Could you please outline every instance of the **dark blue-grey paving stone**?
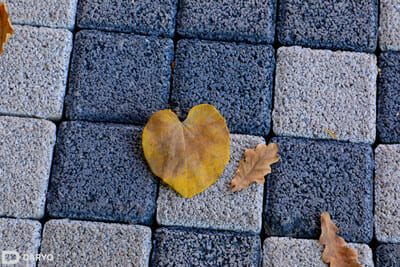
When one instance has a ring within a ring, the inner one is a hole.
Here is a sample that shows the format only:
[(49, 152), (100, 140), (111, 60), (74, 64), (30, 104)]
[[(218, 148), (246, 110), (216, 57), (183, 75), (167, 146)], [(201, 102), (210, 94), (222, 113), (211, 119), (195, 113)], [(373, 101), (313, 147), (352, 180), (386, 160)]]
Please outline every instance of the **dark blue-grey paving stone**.
[(80, 122), (63, 122), (59, 128), (51, 179), (51, 184), (47, 200), (48, 204), (47, 208), (50, 216), (83, 219), (126, 222), (151, 225), (155, 213), (157, 189), (157, 182), (145, 162), (141, 146), (142, 127), (112, 124)]
[(160, 228), (155, 231), (153, 246), (153, 253), (151, 262), (151, 266), (260, 266), (261, 262), (261, 241), (259, 236), (226, 232), (221, 232), (205, 230), (193, 230), (178, 228)]
[(106, 1), (96, 0), (79, 0), (77, 10), (77, 25), (81, 28), (85, 28), (98, 29), (111, 31), (132, 32), (148, 35), (155, 35), (173, 37), (175, 29), (175, 19), (177, 11), (178, 0), (110, 0)]
[(180, 0), (180, 9), (177, 19), (177, 30), (179, 34), (188, 37), (202, 38), (215, 40), (246, 41), (254, 43), (268, 43), (272, 44), (274, 42), (276, 9), (276, 0), (254, 1), (214, 0)]
[(400, 266), (400, 244), (382, 244), (377, 247), (376, 252), (376, 267), (393, 267)]
[(272, 235), (305, 238), (317, 238), (320, 234), (320, 214), (327, 210), (340, 230), (339, 234), (348, 242), (368, 243), (372, 239), (373, 233), (373, 170), (374, 164), (372, 150), (369, 146), (362, 144), (355, 144), (332, 141), (322, 141), (281, 137), (272, 139), (279, 147), (280, 161), (272, 166), (272, 171), (268, 178), (266, 186), (265, 227), (266, 233)]
[(278, 40), (282, 45), (299, 45), (314, 48), (325, 48), (337, 50), (347, 50), (371, 52), (375, 51), (377, 45), (378, 7), (378, 0), (365, 0), (361, 1), (347, 0), (281, 0), (279, 3), (278, 20), (277, 24)]
[(378, 80), (378, 105), (377, 128), (378, 135), (381, 142), (388, 143), (400, 143), (400, 53), (388, 52), (390, 53), (383, 53), (379, 58), (379, 62), (380, 74)]
[(182, 40), (178, 42), (175, 62), (174, 85), (171, 97), (173, 105), (177, 105), (184, 115), (194, 106), (203, 103), (214, 105), (226, 120), (229, 130), (234, 133), (258, 135), (266, 135), (270, 132), (272, 87), (273, 83), (273, 72), (275, 64), (274, 51), (270, 45), (254, 45), (192, 40)]
[(69, 90), (66, 100), (66, 117), (70, 120), (79, 120), (121, 122), (144, 124), (154, 112), (168, 107), (171, 73), (171, 64), (174, 54), (172, 40), (153, 37), (147, 37), (124, 34), (108, 33), (84, 30), (78, 33), (76, 38), (69, 83)]

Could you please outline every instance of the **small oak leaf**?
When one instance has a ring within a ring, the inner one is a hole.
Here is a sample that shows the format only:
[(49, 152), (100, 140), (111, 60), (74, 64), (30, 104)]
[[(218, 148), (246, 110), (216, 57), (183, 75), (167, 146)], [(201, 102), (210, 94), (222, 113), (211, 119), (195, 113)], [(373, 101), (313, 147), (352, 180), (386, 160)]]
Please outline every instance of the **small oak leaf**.
[(247, 149), (245, 152), (245, 160), (239, 162), (239, 166), (234, 177), (231, 182), (231, 187), (233, 192), (248, 188), (251, 182), (261, 183), (265, 182), (264, 176), (271, 173), (271, 169), (270, 165), (278, 161), (281, 158), (277, 155), (278, 149), (279, 151), (278, 145), (274, 143), (270, 143), (269, 145), (261, 144), (257, 145), (256, 149)]
[(4, 2), (0, 2), (0, 56), (3, 52), (4, 46), (8, 39), (13, 33), (13, 31), (7, 10)]

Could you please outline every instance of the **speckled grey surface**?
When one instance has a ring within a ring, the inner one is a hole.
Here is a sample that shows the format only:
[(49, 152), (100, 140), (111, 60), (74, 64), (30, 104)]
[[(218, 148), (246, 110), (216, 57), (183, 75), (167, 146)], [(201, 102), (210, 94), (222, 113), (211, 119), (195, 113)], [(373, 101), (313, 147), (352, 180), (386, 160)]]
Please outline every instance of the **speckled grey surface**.
[(160, 184), (159, 195), (157, 201), (157, 220), (160, 225), (177, 225), (181, 226), (205, 228), (239, 231), (251, 231), (259, 233), (261, 229), (263, 193), (263, 184), (252, 184), (247, 190), (243, 190), (233, 193), (229, 185), (238, 167), (239, 161), (244, 159), (244, 153), (245, 149), (254, 148), (260, 143), (265, 143), (264, 139), (260, 137), (241, 135), (231, 135), (231, 152), (230, 159), (224, 171), (219, 180), (203, 192), (189, 199), (185, 199), (173, 190), (162, 183)]
[(400, 266), (400, 244), (380, 244), (376, 249), (376, 267), (393, 267)]
[(70, 53), (72, 49), (72, 34), (69, 30), (61, 29), (39, 28), (35, 27), (14, 25), (14, 35), (12, 35), (6, 45), (0, 61), (0, 114), (28, 116), (56, 120), (61, 119), (69, 65)]
[(380, 144), (375, 151), (375, 235), (378, 241), (385, 242), (399, 243), (400, 241), (400, 191), (400, 144), (392, 145), (384, 145)]
[(11, 216), (19, 218), (34, 218), (39, 219), (44, 216), (45, 195), (47, 191), (53, 152), (56, 136), (56, 126), (51, 122), (43, 120), (26, 118), (0, 116), (0, 153), (1, 157), (0, 166), (0, 216)]
[(332, 139), (328, 130), (334, 133), (339, 140), (355, 142), (373, 143), (375, 141), (376, 127), (376, 88), (377, 68), (375, 55), (355, 52), (334, 52), (327, 50), (313, 50), (308, 48), (292, 47), (282, 47), (278, 49), (275, 83), (275, 93), (273, 117), (273, 129), (276, 134), (301, 137)]
[(45, 224), (41, 249), (41, 253), (54, 255), (54, 261), (40, 261), (38, 266), (139, 266), (148, 266), (152, 244), (151, 243), (151, 229), (145, 226), (134, 225), (111, 224), (96, 222), (75, 221), (67, 220), (50, 220)]
[[(323, 262), (321, 257), (323, 250), (323, 246), (317, 240), (301, 239), (296, 239), (285, 237), (270, 237), (265, 240), (263, 246), (263, 267), (281, 267), (285, 266), (308, 267), (328, 267), (329, 265)], [(358, 254), (356, 261), (364, 267), (374, 267), (374, 263), (371, 248), (365, 244), (348, 243), (348, 247), (354, 249)]]
[(400, 51), (400, 33), (399, 35), (400, 29), (400, 0), (380, 0), (380, 6), (379, 37), (379, 43), (381, 50), (386, 51)]

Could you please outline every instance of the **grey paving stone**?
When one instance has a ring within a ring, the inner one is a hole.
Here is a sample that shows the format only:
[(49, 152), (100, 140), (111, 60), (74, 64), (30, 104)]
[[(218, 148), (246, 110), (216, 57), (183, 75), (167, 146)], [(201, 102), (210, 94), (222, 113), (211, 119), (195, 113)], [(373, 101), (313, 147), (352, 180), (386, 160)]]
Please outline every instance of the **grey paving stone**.
[(72, 48), (72, 33), (67, 30), (31, 27), (14, 25), (14, 35), (11, 37), (6, 45), (0, 61), (0, 114), (14, 115), (36, 117), (53, 120), (60, 120), (62, 115), (63, 105), (67, 79), (70, 56)]
[(171, 95), (172, 105), (177, 105), (185, 116), (193, 106), (203, 103), (214, 105), (226, 120), (228, 127), (232, 133), (236, 133), (266, 136), (270, 131), (273, 73), (275, 65), (274, 51), (271, 45), (255, 45), (193, 40), (180, 40), (177, 45), (173, 84)]
[(77, 23), (80, 28), (84, 28), (99, 29), (111, 31), (132, 32), (148, 35), (156, 35), (173, 37), (175, 29), (175, 17), (177, 10), (178, 0), (111, 0), (107, 1), (95, 0), (81, 0), (78, 2), (77, 17)]
[(177, 30), (179, 34), (188, 37), (202, 38), (216, 40), (239, 41), (246, 41), (254, 43), (267, 43), (271, 44), (274, 42), (276, 9), (277, 4), (277, 0), (255, 1), (213, 0), (182, 0), (180, 3), (180, 10), (178, 14), (177, 21), (178, 26)]
[(67, 119), (74, 120), (105, 121), (145, 124), (152, 114), (159, 110), (168, 108), (168, 104), (170, 89), (171, 65), (174, 55), (173, 43), (171, 39), (165, 39), (124, 34), (108, 33), (84, 30), (77, 33), (75, 44), (69, 83), (69, 91), (65, 101)]
[(261, 260), (261, 241), (259, 237), (255, 235), (238, 234), (236, 233), (211, 231), (182, 229), (178, 228), (160, 228), (155, 231), (154, 245), (151, 266), (245, 266), (260, 266)]
[(54, 255), (54, 261), (40, 261), (38, 266), (142, 266), (148, 266), (149, 262), (151, 247), (151, 229), (145, 226), (133, 225), (111, 224), (97, 222), (93, 222), (62, 220), (50, 220), (45, 224), (41, 249), (41, 253)]
[(377, 247), (376, 252), (376, 267), (391, 267), (400, 266), (400, 244), (382, 244)]
[(32, 218), (39, 219), (44, 216), (45, 202), (45, 198), (49, 180), (52, 157), (56, 136), (56, 126), (51, 122), (43, 120), (13, 117), (0, 116), (0, 153), (1, 157), (0, 168), (0, 216), (8, 216), (20, 218)]
[(278, 49), (275, 88), (275, 98), (273, 116), (273, 130), (277, 135), (281, 135), (314, 138), (332, 139), (328, 131), (333, 132), (339, 140), (357, 142), (374, 143), (376, 131), (376, 82), (377, 75), (376, 56), (369, 54), (350, 52), (334, 52), (327, 50), (315, 50), (297, 47), (282, 47)]
[[(270, 237), (265, 239), (263, 247), (263, 267), (270, 267), (292, 266), (301, 267), (326, 267), (330, 265), (323, 262), (321, 257), (323, 250), (323, 246), (316, 240), (300, 239), (296, 239), (285, 237)], [(356, 251), (359, 255), (356, 261), (364, 267), (374, 267), (372, 251), (367, 244), (361, 244), (349, 243), (348, 246)]]
[(73, 30), (75, 25), (75, 19), (77, 3), (77, 0), (48, 0), (44, 1), (40, 0), (20, 0), (16, 1), (7, 1), (6, 5), (12, 24), (20, 24), (36, 26), (45, 26), (55, 28), (65, 28)]
[(254, 148), (260, 143), (265, 143), (264, 139), (260, 137), (233, 134), (231, 137), (231, 152), (230, 159), (218, 181), (204, 191), (190, 199), (186, 199), (182, 197), (172, 189), (168, 187), (163, 183), (160, 184), (159, 195), (157, 201), (157, 220), (160, 225), (173, 225), (204, 228), (239, 231), (250, 231), (259, 233), (261, 229), (263, 193), (263, 184), (252, 184), (248, 189), (233, 193), (229, 185), (238, 167), (239, 161), (243, 159), (245, 149)]
[(124, 125), (81, 122), (62, 122), (59, 128), (57, 142), (53, 164), (51, 182), (47, 199), (47, 209), (50, 216), (60, 218), (65, 217), (69, 218), (137, 223), (151, 225), (154, 219), (156, 205), (157, 189), (158, 183), (147, 165), (142, 151), (141, 140), (143, 127)]
[(379, 33), (379, 42), (381, 50), (386, 51), (400, 51), (400, 7), (399, 9), (400, 4), (400, 0), (380, 0), (380, 10)]
[(400, 144), (392, 145), (384, 145), (380, 144), (375, 151), (375, 229), (375, 235), (378, 241), (385, 242), (400, 243), (400, 182)]

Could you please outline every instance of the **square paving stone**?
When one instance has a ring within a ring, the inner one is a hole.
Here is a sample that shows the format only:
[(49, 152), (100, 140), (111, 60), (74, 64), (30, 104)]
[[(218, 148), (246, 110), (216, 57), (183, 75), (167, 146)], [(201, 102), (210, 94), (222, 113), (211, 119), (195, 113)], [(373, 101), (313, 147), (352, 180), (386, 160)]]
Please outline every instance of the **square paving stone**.
[(276, 0), (256, 1), (210, 0), (180, 0), (180, 10), (178, 14), (177, 21), (178, 26), (177, 30), (179, 34), (183, 36), (216, 40), (239, 41), (245, 41), (253, 43), (267, 43), (271, 44), (274, 42), (276, 9)]
[(375, 234), (378, 241), (385, 242), (400, 243), (400, 144), (394, 145), (379, 145), (375, 151)]
[(51, 185), (49, 190), (47, 208), (50, 216), (93, 220), (116, 221), (151, 225), (155, 214), (157, 187), (157, 181), (150, 171), (145, 161), (141, 146), (141, 140), (143, 128), (135, 126), (111, 124), (79, 122), (64, 122), (60, 125), (52, 170)]
[(261, 260), (261, 241), (259, 237), (255, 235), (250, 235), (227, 232), (223, 232), (174, 228), (160, 228), (155, 231), (154, 245), (151, 266), (245, 266), (260, 266)]
[(41, 249), (41, 253), (54, 255), (54, 261), (40, 261), (39, 266), (141, 266), (148, 266), (151, 249), (151, 228), (144, 226), (134, 225), (110, 224), (106, 223), (63, 220), (50, 220), (45, 224)]
[(14, 35), (11, 36), (4, 48), (4, 52), (1, 56), (0, 65), (0, 114), (36, 117), (54, 120), (60, 120), (62, 115), (64, 98), (66, 87), (70, 56), (72, 48), (72, 33), (67, 30), (31, 27), (14, 25)]
[(379, 58), (379, 63), (380, 73), (378, 81), (378, 102), (377, 107), (378, 111), (377, 122), (377, 130), (380, 141), (384, 143), (400, 143), (400, 53), (388, 52), (390, 53), (383, 53)]
[(39, 219), (44, 216), (45, 208), (45, 200), (50, 173), (53, 152), (56, 136), (56, 126), (51, 122), (43, 120), (26, 118), (0, 116), (0, 153), (1, 157), (0, 166), (0, 216), (7, 216), (21, 218), (32, 218)]
[(85, 28), (98, 29), (110, 31), (133, 32), (148, 35), (159, 35), (173, 37), (175, 29), (175, 18), (177, 11), (178, 0), (110, 0), (106, 1), (96, 0), (81, 0), (78, 2), (77, 15), (77, 25), (81, 28)]
[(279, 42), (284, 45), (297, 45), (314, 48), (324, 48), (336, 50), (344, 50), (374, 52), (377, 46), (378, 26), (378, 0), (365, 0), (361, 1), (345, 0), (306, 0), (302, 1), (294, 0), (280, 0), (279, 5), (277, 28), (277, 37)]
[(400, 51), (400, 33), (399, 35), (400, 29), (400, 0), (380, 0), (380, 10), (379, 33), (379, 42), (381, 50), (386, 51)]
[(339, 140), (355, 142), (374, 143), (376, 131), (376, 80), (378, 72), (375, 55), (355, 52), (334, 52), (327, 50), (313, 50), (308, 48), (294, 47), (282, 47), (278, 49), (275, 89), (275, 98), (273, 116), (273, 130), (278, 135), (314, 138), (332, 139), (330, 132), (334, 134)]
[[(321, 258), (324, 247), (316, 240), (300, 239), (296, 239), (285, 237), (272, 237), (265, 239), (263, 249), (263, 267), (270, 267), (292, 266), (301, 267), (325, 267), (329, 264), (325, 264)], [(356, 261), (364, 267), (374, 267), (372, 252), (371, 248), (366, 244), (361, 244), (349, 243), (348, 246), (356, 251), (358, 255)]]
[(230, 132), (266, 136), (270, 129), (273, 74), (275, 63), (273, 46), (263, 45), (235, 44), (231, 43), (191, 40), (182, 40), (178, 42), (174, 73), (174, 84), (171, 97), (173, 105), (177, 105), (185, 116), (193, 106), (203, 103), (214, 105), (226, 120)]
[(400, 244), (382, 244), (377, 247), (376, 252), (376, 267), (391, 267), (400, 266)]
[(259, 143), (265, 143), (264, 139), (260, 137), (233, 134), (231, 137), (230, 151), (231, 151), (230, 159), (218, 181), (201, 193), (194, 196), (193, 198), (187, 199), (181, 196), (172, 189), (163, 183), (160, 184), (159, 195), (157, 201), (157, 220), (160, 225), (172, 225), (238, 231), (250, 231), (259, 233), (261, 229), (263, 193), (263, 185), (254, 183), (250, 185), (249, 189), (240, 191), (233, 193), (230, 187), (230, 183), (239, 165), (239, 161), (244, 159), (244, 153), (246, 149), (254, 149)]
[(370, 243), (373, 235), (373, 172), (374, 162), (371, 148), (363, 144), (355, 144), (332, 141), (323, 141), (288, 138), (274, 138), (271, 142), (278, 143), (280, 160), (272, 166), (272, 172), (267, 179), (266, 188), (267, 193), (265, 210), (265, 230), (268, 235), (307, 238), (318, 238), (320, 234), (320, 216), (324, 211), (328, 211), (336, 225), (340, 230), (338, 234), (350, 242)]
[(69, 83), (69, 90), (66, 100), (66, 117), (71, 120), (78, 120), (101, 121), (145, 124), (152, 114), (159, 110), (168, 108), (168, 104), (170, 89), (171, 65), (174, 55), (173, 43), (171, 39), (165, 39), (150, 37), (85, 30), (77, 33), (75, 44)]

